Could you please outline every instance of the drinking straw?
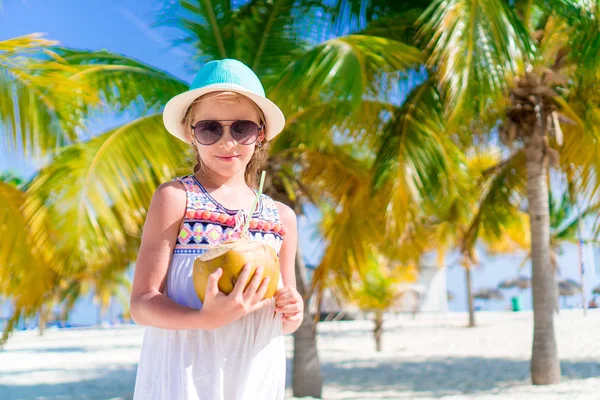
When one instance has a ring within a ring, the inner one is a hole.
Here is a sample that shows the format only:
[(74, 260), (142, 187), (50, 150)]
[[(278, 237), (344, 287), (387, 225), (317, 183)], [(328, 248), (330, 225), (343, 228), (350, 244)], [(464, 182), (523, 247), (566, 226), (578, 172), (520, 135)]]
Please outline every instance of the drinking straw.
[(265, 179), (266, 173), (267, 172), (263, 170), (261, 174), (261, 178), (258, 192), (251, 210), (243, 229), (243, 230), (247, 232), (250, 221), (250, 220), (256, 209), (259, 199), (262, 194)]

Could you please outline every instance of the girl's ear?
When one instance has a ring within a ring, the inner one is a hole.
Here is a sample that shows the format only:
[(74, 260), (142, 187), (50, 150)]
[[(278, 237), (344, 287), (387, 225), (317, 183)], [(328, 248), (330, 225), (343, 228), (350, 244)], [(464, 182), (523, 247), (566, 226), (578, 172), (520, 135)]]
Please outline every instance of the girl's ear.
[(186, 129), (185, 134), (185, 138), (187, 143), (193, 146), (194, 144), (194, 139), (192, 135), (190, 134), (189, 130)]

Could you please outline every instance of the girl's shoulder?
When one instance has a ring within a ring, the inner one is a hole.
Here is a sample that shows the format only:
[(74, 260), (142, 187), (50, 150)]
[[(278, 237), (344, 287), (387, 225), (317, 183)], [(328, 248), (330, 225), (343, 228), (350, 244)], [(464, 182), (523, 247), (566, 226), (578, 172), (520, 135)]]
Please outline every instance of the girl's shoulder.
[(262, 194), (263, 212), (265, 212), (268, 217), (272, 217), (278, 221), (288, 225), (290, 221), (296, 219), (296, 215), (292, 208), (282, 202), (276, 201), (266, 194)]
[(182, 185), (186, 192), (197, 192), (199, 191), (196, 184), (195, 183), (195, 178), (193, 174), (188, 174), (190, 175), (177, 176), (167, 183), (178, 184), (175, 182), (180, 182), (178, 183)]
[(153, 195), (147, 213), (146, 219), (151, 221), (150, 225), (153, 223), (164, 224), (168, 225), (177, 220), (182, 219), (185, 208), (186, 201), (186, 195), (185, 191), (180, 184), (174, 181), (167, 181), (158, 186)]

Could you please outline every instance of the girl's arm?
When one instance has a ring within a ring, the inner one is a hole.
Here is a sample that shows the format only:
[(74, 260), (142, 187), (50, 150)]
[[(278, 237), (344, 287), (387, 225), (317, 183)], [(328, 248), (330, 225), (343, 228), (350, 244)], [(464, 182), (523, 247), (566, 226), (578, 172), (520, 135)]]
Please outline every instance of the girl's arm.
[(167, 271), (178, 233), (180, 224), (184, 216), (186, 205), (186, 193), (180, 182), (172, 181), (159, 186), (153, 196), (147, 215), (143, 230), (141, 243), (136, 264), (130, 303), (130, 311), (132, 319), (139, 325), (159, 327), (165, 329), (202, 329), (207, 326), (207, 321), (202, 321), (199, 310), (183, 306), (176, 303), (163, 294), (166, 282)]
[(295, 265), (295, 261), (298, 242), (297, 229), (297, 221), (295, 212), (289, 207), (280, 202), (276, 202), (282, 223), (286, 231), (279, 254), (280, 268), (284, 287), (278, 291), (277, 297), (284, 301), (279, 302), (284, 306), (286, 311), (290, 308), (298, 309), (299, 311), (292, 311), (291, 314), (284, 313), (283, 324), (283, 334), (295, 332), (301, 324), (303, 317), (303, 301), (296, 288)]

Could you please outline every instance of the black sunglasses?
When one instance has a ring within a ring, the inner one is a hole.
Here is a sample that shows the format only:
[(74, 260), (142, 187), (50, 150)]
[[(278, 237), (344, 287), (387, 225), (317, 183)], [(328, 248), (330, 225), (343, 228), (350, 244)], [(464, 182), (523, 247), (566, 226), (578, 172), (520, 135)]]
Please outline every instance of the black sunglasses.
[(236, 142), (243, 145), (251, 145), (256, 141), (260, 132), (264, 127), (264, 125), (259, 125), (250, 120), (237, 120), (228, 125), (222, 124), (219, 122), (222, 120), (202, 120), (191, 126), (195, 137), (198, 142), (203, 145), (211, 145), (217, 142), (223, 134), (224, 130), (224, 126), (229, 126), (231, 134)]

